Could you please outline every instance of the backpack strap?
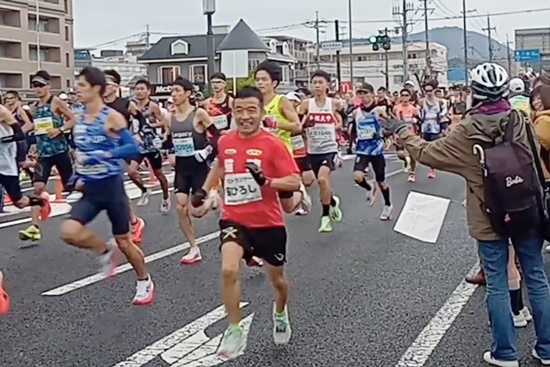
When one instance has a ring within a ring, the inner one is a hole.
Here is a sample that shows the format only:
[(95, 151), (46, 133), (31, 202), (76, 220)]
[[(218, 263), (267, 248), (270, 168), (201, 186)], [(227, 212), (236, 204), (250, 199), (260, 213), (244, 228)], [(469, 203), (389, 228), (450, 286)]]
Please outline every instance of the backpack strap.
[(520, 122), (522, 118), (523, 117), (519, 116), (516, 118), (512, 118), (512, 113), (513, 115), (514, 111), (513, 109), (508, 116), (508, 121), (506, 125), (505, 132), (504, 130), (503, 142), (512, 142), (514, 138), (514, 133), (515, 121), (518, 121), (519, 118)]
[(537, 149), (537, 144), (533, 133), (532, 126), (524, 112), (517, 110), (513, 110), (512, 113), (516, 113), (524, 122), (528, 140), (533, 157), (533, 161), (536, 169), (539, 180), (543, 188), (546, 189), (547, 185), (545, 180), (540, 157), (540, 153)]

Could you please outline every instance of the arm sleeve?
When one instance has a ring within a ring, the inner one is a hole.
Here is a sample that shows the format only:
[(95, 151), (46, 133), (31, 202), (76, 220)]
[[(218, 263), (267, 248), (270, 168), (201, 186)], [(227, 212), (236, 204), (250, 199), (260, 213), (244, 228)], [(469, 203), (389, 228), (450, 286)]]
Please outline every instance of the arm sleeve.
[(110, 153), (113, 159), (125, 159), (135, 157), (139, 152), (139, 148), (137, 143), (133, 137), (128, 129), (123, 129), (118, 131), (120, 138), (119, 146), (113, 149)]

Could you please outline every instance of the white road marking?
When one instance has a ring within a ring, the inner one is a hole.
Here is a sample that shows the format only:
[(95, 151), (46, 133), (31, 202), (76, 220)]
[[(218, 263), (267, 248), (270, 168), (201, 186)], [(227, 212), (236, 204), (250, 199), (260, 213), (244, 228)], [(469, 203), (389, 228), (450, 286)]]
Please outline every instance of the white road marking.
[[(51, 203), (52, 209), (50, 216), (50, 218), (61, 216), (70, 212), (71, 208), (70, 203), (77, 201), (80, 196), (80, 193), (73, 193), (67, 197), (67, 203)], [(125, 186), (125, 188), (128, 195), (131, 200), (138, 199), (141, 195), (141, 191), (135, 184), (131, 183)], [(31, 222), (31, 217), (14, 220), (0, 223), (0, 229), (19, 225)], [(18, 209), (14, 207), (10, 213), (0, 214), (0, 217), (12, 215), (25, 212), (30, 212), (30, 208)], [(151, 191), (151, 195), (157, 195), (162, 193), (162, 189)], [(173, 174), (169, 174), (166, 176), (169, 181), (173, 179)], [(50, 200), (54, 200), (56, 195), (50, 195)], [(173, 191), (173, 188), (169, 188), (170, 191)]]
[[(469, 284), (463, 279), (445, 303), (428, 324), (420, 333), (394, 367), (423, 367), (426, 363), (448, 330), (452, 325), (477, 288), (477, 286)], [(475, 265), (468, 274), (475, 274), (479, 269), (479, 265)]]
[[(87, 277), (42, 293), (42, 296), (60, 296), (101, 281), (106, 278), (101, 274), (96, 274)], [(191, 247), (188, 241), (184, 243), (180, 244), (150, 255), (145, 257), (145, 263), (149, 263), (175, 254)], [(219, 231), (197, 238), (196, 241), (197, 245), (213, 240), (219, 237), (220, 232)], [(116, 267), (115, 272), (117, 275), (132, 269), (132, 266), (128, 263)]]
[(394, 231), (398, 232), (421, 241), (431, 243), (436, 243), (443, 225), (451, 200), (446, 198), (410, 191), (402, 210), (394, 227)]
[[(196, 367), (201, 366), (205, 367), (214, 366), (224, 361), (222, 360), (215, 364), (205, 364), (204, 358), (209, 356), (202, 354), (207, 351), (214, 354), (219, 344), (218, 337), (221, 341), (221, 334), (212, 339), (208, 338), (204, 332), (208, 327), (223, 319), (226, 314), (224, 305), (222, 305), (205, 315), (187, 325), (130, 356), (126, 360), (115, 365), (112, 367), (142, 367), (160, 356), (161, 358), (172, 366), (185, 367)], [(249, 329), (253, 314), (247, 318), (248, 328)], [(240, 302), (241, 308), (248, 306), (249, 302)]]

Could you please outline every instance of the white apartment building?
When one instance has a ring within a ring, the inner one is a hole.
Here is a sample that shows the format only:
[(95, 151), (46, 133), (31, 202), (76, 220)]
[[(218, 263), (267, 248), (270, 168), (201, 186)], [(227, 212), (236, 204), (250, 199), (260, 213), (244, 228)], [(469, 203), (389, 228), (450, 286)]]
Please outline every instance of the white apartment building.
[[(92, 66), (104, 70), (112, 69), (118, 72), (121, 77), (121, 86), (124, 87), (128, 85), (134, 79), (141, 77), (147, 78), (147, 66), (141, 63), (138, 63), (137, 56), (126, 54), (122, 51), (116, 51), (102, 51), (102, 56), (95, 56), (90, 53), (92, 52), (87, 52), (88, 56), (84, 58), (76, 57), (75, 68), (75, 79), (82, 69), (87, 66)], [(87, 50), (78, 50), (79, 54)]]
[[(353, 45), (353, 72), (354, 82), (367, 82), (376, 88), (385, 86), (386, 82), (385, 69), (385, 52), (381, 47), (379, 51), (374, 51), (369, 43), (364, 45)], [(398, 92), (404, 86), (403, 49), (402, 44), (393, 44), (388, 54), (389, 78), (389, 90)], [(421, 75), (426, 68), (426, 48), (425, 43), (409, 43), (407, 47), (408, 55), (408, 79), (416, 83), (415, 73)], [(448, 82), (447, 75), (448, 66), (447, 61), (447, 49), (443, 45), (431, 42), (429, 47), (431, 55), (432, 70), (438, 73), (438, 81), (445, 86)], [(336, 76), (336, 50), (320, 50), (320, 65), (322, 69)], [(341, 82), (350, 81), (349, 48), (345, 47), (341, 50)], [(311, 65), (313, 71), (317, 67), (315, 61)]]

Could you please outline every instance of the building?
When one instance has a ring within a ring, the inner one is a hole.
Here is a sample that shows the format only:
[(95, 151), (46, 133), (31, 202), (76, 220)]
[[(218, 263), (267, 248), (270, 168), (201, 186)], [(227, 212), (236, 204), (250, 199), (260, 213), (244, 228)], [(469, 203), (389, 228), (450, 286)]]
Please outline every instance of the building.
[[(371, 44), (353, 44), (353, 82), (367, 82), (376, 88), (386, 86), (386, 74), (385, 52), (382, 48), (378, 51), (373, 51)], [(397, 91), (404, 87), (403, 48), (401, 44), (392, 44), (391, 49), (387, 52), (388, 60), (388, 72), (389, 90)], [(417, 84), (417, 75), (420, 80), (426, 68), (426, 44), (422, 43), (410, 43), (407, 48), (408, 54), (408, 78)], [(432, 70), (437, 73), (440, 84), (447, 85), (447, 49), (442, 45), (431, 42), (429, 47), (431, 52)], [(320, 68), (335, 76), (337, 75), (336, 60), (336, 51), (320, 49)], [(350, 58), (349, 48), (344, 46), (341, 52), (341, 82), (350, 82), (350, 68), (349, 64)], [(317, 67), (315, 61), (311, 66), (314, 71)]]
[[(208, 74), (207, 65), (207, 58), (206, 35), (193, 35), (189, 36), (183, 36), (163, 37), (155, 44), (138, 60), (147, 67), (149, 81), (157, 86), (159, 91), (167, 91), (176, 77), (181, 76), (190, 80), (197, 85), (202, 87), (207, 81)], [(216, 70), (220, 71), (222, 66), (221, 57), (222, 52), (228, 52), (240, 50), (248, 51), (248, 63), (247, 68), (250, 72), (261, 62), (267, 59), (278, 62), (283, 67), (283, 85), (290, 85), (293, 81), (293, 71), (296, 61), (287, 48), (283, 49), (283, 45), (276, 39), (263, 40), (241, 19), (230, 32), (228, 26), (214, 26), (214, 42), (216, 53), (215, 60)], [(284, 51), (288, 51), (285, 55)]]
[(101, 50), (99, 56), (94, 56), (90, 49), (75, 49), (75, 65), (74, 72), (76, 77), (85, 66), (92, 66), (104, 70), (110, 69), (115, 70), (121, 75), (121, 86), (124, 87), (133, 86), (131, 82), (134, 80), (148, 77), (147, 76), (147, 67), (143, 64), (138, 62), (138, 58), (121, 50)]
[(546, 28), (541, 28), (521, 29), (515, 30), (515, 46), (516, 50), (539, 50), (541, 54), (541, 62), (525, 63), (525, 66), (529, 66), (538, 71), (543, 70), (550, 71), (550, 27)]
[(287, 46), (289, 54), (296, 60), (291, 71), (291, 77), (297, 86), (306, 86), (309, 81), (310, 77), (308, 70), (311, 70), (310, 65), (313, 59), (313, 55), (312, 42), (307, 40), (297, 38), (288, 36), (270, 36), (269, 38), (277, 41), (277, 52), (282, 54)]
[(0, 2), (0, 90), (15, 89), (22, 93), (23, 97), (32, 94), (32, 89), (30, 83), (31, 75), (39, 69), (46, 69), (52, 76), (52, 88), (58, 91), (73, 85), (74, 76), (73, 31), (73, 12), (71, 0), (12, 0)]

